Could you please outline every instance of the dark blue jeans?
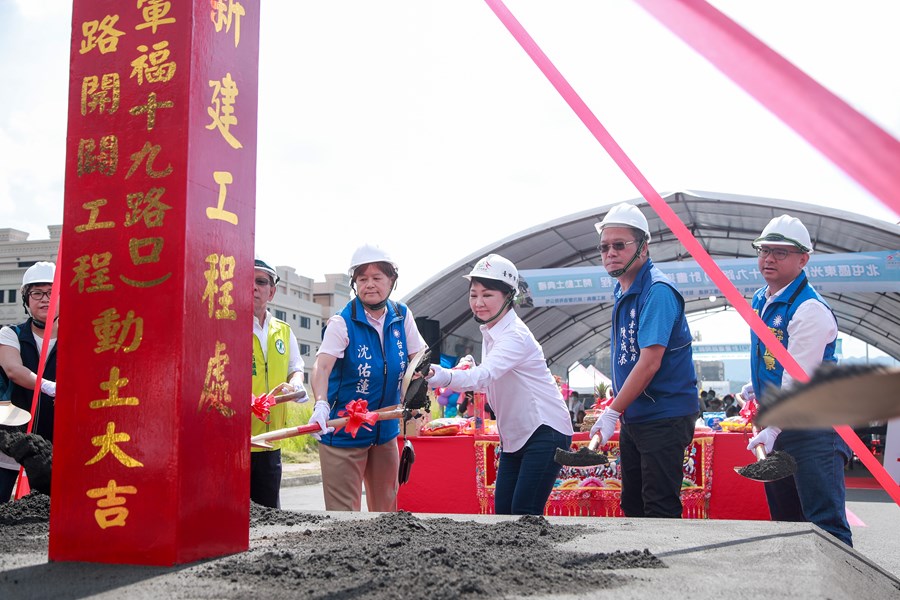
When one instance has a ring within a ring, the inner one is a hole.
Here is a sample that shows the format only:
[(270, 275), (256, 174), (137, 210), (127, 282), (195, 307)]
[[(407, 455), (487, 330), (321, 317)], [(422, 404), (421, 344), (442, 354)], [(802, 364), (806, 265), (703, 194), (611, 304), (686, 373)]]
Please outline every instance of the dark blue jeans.
[(282, 475), (281, 453), (279, 449), (272, 451), (251, 452), (251, 473), (250, 499), (260, 505), (272, 508), (280, 508), (280, 487)]
[(19, 471), (2, 468), (0, 468), (0, 503), (4, 503), (9, 501), (12, 495), (18, 475)]
[(554, 459), (557, 447), (569, 451), (571, 438), (546, 425), (541, 425), (531, 436), (524, 446), (515, 452), (501, 452), (495, 487), (495, 514), (536, 515), (543, 515), (546, 504), (561, 467)]
[(784, 430), (776, 439), (774, 450), (781, 450), (791, 455), (797, 463), (797, 471), (793, 476), (765, 484), (766, 494), (772, 520), (779, 521), (810, 522), (817, 525), (852, 548), (852, 535), (846, 516), (844, 467), (851, 455), (849, 447), (834, 430)]
[(621, 507), (625, 515), (630, 517), (681, 518), (682, 508), (680, 495), (683, 477), (683, 465), (685, 449), (692, 440), (697, 414), (688, 416), (662, 419), (638, 423), (622, 423), (619, 438), (622, 484)]

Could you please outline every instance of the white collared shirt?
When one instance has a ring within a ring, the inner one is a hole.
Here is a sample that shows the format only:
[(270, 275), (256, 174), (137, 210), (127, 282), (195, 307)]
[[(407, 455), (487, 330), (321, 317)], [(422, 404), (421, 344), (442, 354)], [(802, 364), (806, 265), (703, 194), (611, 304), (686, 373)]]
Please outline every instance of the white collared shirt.
[[(349, 336), (346, 322), (340, 314), (335, 314), (329, 319), (317, 354), (324, 353), (339, 359), (343, 358), (345, 350), (349, 344)], [(407, 313), (404, 319), (404, 327), (407, 343), (407, 356), (413, 356), (424, 349), (427, 344), (416, 326), (414, 317), (411, 310), (407, 306)], [(379, 317), (372, 316), (368, 311), (364, 311), (368, 323), (377, 331), (383, 347), (383, 333), (385, 318), (387, 312), (385, 309)]]
[(447, 387), (457, 392), (479, 390), (486, 390), (488, 402), (495, 415), (503, 452), (514, 452), (522, 448), (537, 428), (546, 424), (562, 434), (571, 436), (574, 432), (569, 411), (558, 387), (547, 366), (542, 349), (531, 332), (513, 309), (489, 328), (484, 324), (480, 328), (483, 336), (482, 349), (483, 363), (468, 370), (448, 370), (434, 364), (435, 374), (431, 380), (432, 386)]
[[(303, 373), (305, 364), (301, 355), (296, 337), (292, 330), (290, 330), (289, 343), (288, 370), (288, 375), (297, 372)], [(266, 310), (266, 316), (262, 327), (259, 323), (258, 319), (254, 316), (253, 321), (254, 334), (259, 341), (264, 358), (267, 360), (268, 339), (268, 331), (273, 316)]]
[[(788, 341), (787, 350), (810, 377), (817, 367), (822, 363), (825, 347), (837, 338), (838, 328), (832, 313), (823, 303), (813, 299), (808, 299), (797, 306), (793, 316), (787, 325)], [(768, 289), (766, 303), (763, 308), (763, 315), (771, 302), (784, 292), (786, 286), (770, 296)], [(787, 388), (793, 384), (794, 380), (785, 369), (782, 379), (782, 388)]]

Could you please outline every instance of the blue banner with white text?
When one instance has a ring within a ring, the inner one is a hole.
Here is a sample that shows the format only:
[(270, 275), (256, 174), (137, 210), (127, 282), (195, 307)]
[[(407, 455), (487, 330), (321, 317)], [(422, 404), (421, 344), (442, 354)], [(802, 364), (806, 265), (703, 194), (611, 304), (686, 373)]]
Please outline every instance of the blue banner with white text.
[[(887, 292), (900, 292), (900, 250), (876, 252), (831, 254), (812, 254), (806, 270), (810, 282), (819, 293)], [(519, 301), (524, 306), (554, 306), (558, 305), (612, 302), (615, 279), (609, 276), (602, 266), (588, 267), (520, 270), (520, 292), (526, 296)], [(655, 263), (676, 285), (686, 299), (721, 295), (720, 291), (695, 261)], [(758, 268), (757, 258), (715, 260), (723, 272), (741, 293), (748, 297), (766, 284)]]

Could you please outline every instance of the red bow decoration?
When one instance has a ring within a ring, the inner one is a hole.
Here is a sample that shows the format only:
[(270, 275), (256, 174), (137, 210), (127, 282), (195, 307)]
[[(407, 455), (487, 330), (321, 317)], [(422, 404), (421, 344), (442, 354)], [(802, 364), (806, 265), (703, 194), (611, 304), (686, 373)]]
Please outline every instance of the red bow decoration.
[(374, 412), (369, 412), (367, 407), (368, 403), (364, 400), (358, 399), (348, 403), (344, 409), (338, 412), (338, 416), (348, 418), (348, 423), (344, 426), (344, 430), (354, 438), (361, 426), (368, 431), (372, 430), (371, 425), (374, 425), (378, 419), (378, 414)]
[(253, 414), (260, 420), (267, 424), (269, 423), (270, 407), (274, 406), (276, 403), (272, 394), (263, 394), (258, 396), (252, 396), (251, 403), (251, 409)]
[(741, 410), (739, 414), (744, 423), (751, 423), (754, 419), (758, 411), (758, 405), (755, 399), (750, 401), (746, 402), (744, 406)]
[(606, 398), (601, 397), (597, 397), (594, 404), (590, 407), (593, 409), (601, 410), (611, 405), (614, 400), (614, 397)]

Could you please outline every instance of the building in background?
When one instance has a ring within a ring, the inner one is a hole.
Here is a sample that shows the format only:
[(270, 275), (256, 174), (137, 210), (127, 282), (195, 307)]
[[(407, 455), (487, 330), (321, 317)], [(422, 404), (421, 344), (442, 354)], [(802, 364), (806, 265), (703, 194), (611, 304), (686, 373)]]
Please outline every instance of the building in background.
[(20, 293), (23, 276), (27, 268), (40, 261), (56, 262), (62, 225), (48, 226), (50, 239), (28, 240), (29, 233), (9, 228), (0, 228), (0, 325), (19, 323), (25, 320), (26, 316)]
[[(315, 356), (320, 344), (325, 323), (349, 301), (351, 294), (349, 278), (346, 274), (327, 274), (324, 282), (317, 282), (310, 278), (298, 274), (295, 268), (288, 266), (275, 266), (280, 279), (275, 296), (269, 307), (274, 316), (287, 322), (295, 333), (305, 364), (305, 381), (308, 382)], [(26, 317), (20, 294), (21, 282), (26, 269), (39, 261), (57, 262), (61, 225), (48, 226), (50, 239), (29, 240), (29, 233), (9, 228), (0, 229), (0, 324), (11, 324), (23, 322)]]

